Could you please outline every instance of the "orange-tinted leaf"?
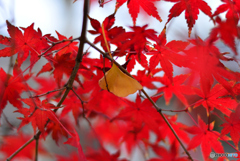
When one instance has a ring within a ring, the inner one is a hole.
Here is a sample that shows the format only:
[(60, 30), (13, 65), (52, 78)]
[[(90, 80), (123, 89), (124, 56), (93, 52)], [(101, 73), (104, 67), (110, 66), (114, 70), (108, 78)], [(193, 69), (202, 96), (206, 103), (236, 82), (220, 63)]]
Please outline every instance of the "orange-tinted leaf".
[(117, 96), (121, 97), (125, 97), (136, 92), (138, 90), (142, 89), (142, 87), (140, 83), (139, 83), (134, 79), (124, 74), (114, 63), (112, 67), (106, 74), (104, 78), (103, 76), (99, 81), (99, 85), (102, 89), (107, 90), (108, 90)]

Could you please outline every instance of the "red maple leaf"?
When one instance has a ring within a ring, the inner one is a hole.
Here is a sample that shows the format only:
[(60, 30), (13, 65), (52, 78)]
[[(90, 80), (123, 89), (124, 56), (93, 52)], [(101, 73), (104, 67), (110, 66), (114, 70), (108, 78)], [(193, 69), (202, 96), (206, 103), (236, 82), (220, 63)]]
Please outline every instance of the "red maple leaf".
[(133, 23), (135, 27), (137, 17), (138, 17), (139, 12), (140, 8), (140, 6), (142, 7), (147, 14), (154, 17), (161, 22), (162, 20), (158, 14), (157, 9), (154, 5), (153, 2), (155, 1), (159, 1), (157, 0), (117, 0), (116, 8), (118, 8), (124, 4), (126, 1), (127, 3), (127, 5), (129, 9), (129, 13), (130, 13), (133, 20)]
[(168, 20), (166, 24), (174, 17), (178, 17), (185, 9), (185, 18), (187, 21), (188, 26), (189, 30), (189, 37), (191, 33), (191, 31), (194, 25), (196, 20), (198, 19), (199, 9), (204, 13), (210, 17), (210, 19), (212, 15), (211, 10), (211, 9), (205, 1), (201, 0), (166, 0), (164, 1), (174, 2), (178, 2), (170, 9), (170, 13), (168, 16)]
[(221, 132), (221, 135), (225, 135), (229, 133), (230, 132), (231, 139), (232, 139), (236, 147), (238, 147), (238, 143), (240, 139), (240, 116), (239, 118), (240, 114), (240, 106), (238, 106), (238, 107), (235, 111), (230, 114), (230, 117), (225, 116), (225, 118), (226, 122), (219, 126), (222, 126), (223, 128)]
[(48, 48), (49, 46), (46, 40), (42, 35), (41, 30), (35, 31), (33, 28), (34, 24), (33, 24), (26, 28), (20, 28), (24, 31), (24, 35), (20, 29), (14, 26), (7, 21), (8, 32), (11, 37), (7, 41), (5, 36), (4, 39), (0, 39), (0, 43), (8, 46), (0, 51), (0, 57), (9, 57), (17, 53), (18, 53), (18, 64), (21, 65), (23, 61), (25, 61), (29, 54), (31, 55), (30, 62), (31, 60), (31, 67), (35, 64), (40, 57), (39, 57), (41, 53), (41, 50)]
[[(64, 72), (67, 76), (70, 76), (73, 69), (75, 65), (75, 60), (70, 58), (70, 53), (65, 53), (67, 54), (60, 55), (57, 53), (53, 59), (53, 65), (50, 63), (45, 64), (42, 68), (37, 75), (37, 76), (42, 73), (45, 72), (49, 72), (53, 70), (54, 70), (53, 73), (55, 79), (59, 87), (60, 87)], [(78, 77), (76, 77), (75, 79), (80, 85), (81, 83)], [(84, 68), (82, 64), (81, 67), (82, 68)]]
[[(133, 124), (138, 124), (136, 125), (140, 126), (143, 124), (145, 124), (150, 127), (149, 128), (153, 129), (157, 129), (158, 125), (157, 126), (156, 120), (159, 120), (159, 115), (156, 110), (156, 109), (153, 108), (151, 102), (147, 99), (146, 99), (142, 102), (140, 97), (141, 96), (137, 95), (136, 100), (136, 102), (132, 102), (127, 100), (126, 99), (127, 107), (121, 111), (120, 112), (117, 116), (112, 119), (113, 120), (117, 119), (129, 121), (133, 122)], [(162, 96), (161, 95), (153, 98), (151, 98), (155, 101), (157, 101), (158, 98)]]
[[(62, 136), (65, 136), (67, 138), (68, 138), (68, 134), (62, 127), (59, 123), (54, 122), (50, 122), (47, 124), (47, 128), (46, 133), (48, 133), (52, 132), (51, 137), (52, 135), (52, 139), (56, 142), (57, 146), (60, 138), (61, 140)], [(66, 124), (62, 122), (64, 122), (61, 118), (61, 121), (64, 125), (66, 128)]]
[[(139, 145), (139, 144), (144, 143), (148, 140), (149, 140), (150, 136), (150, 131), (149, 127), (144, 125), (134, 124), (134, 125), (130, 123), (127, 127), (126, 129), (127, 129), (125, 134), (123, 134), (120, 141), (125, 143), (126, 149), (129, 155), (132, 152), (133, 148), (134, 148)], [(147, 146), (147, 144), (144, 145)]]
[[(103, 20), (104, 29), (104, 33), (107, 41), (110, 41), (117, 36), (124, 33), (125, 31), (125, 29), (121, 27), (111, 27), (114, 25), (115, 19), (115, 14), (113, 14), (105, 18), (104, 22)], [(90, 18), (89, 16), (92, 27), (96, 30), (91, 30), (87, 31), (94, 35), (99, 34), (101, 34), (100, 35), (96, 37), (93, 43), (95, 43), (95, 44), (99, 42), (101, 43), (101, 45), (106, 52), (108, 52), (103, 36), (102, 28), (100, 22), (92, 18)], [(108, 44), (109, 49), (110, 49), (110, 45)], [(118, 44), (117, 41), (116, 44)]]
[(156, 89), (156, 86), (152, 83), (155, 81), (156, 83), (156, 77), (155, 73), (156, 74), (161, 71), (163, 70), (159, 68), (155, 68), (157, 69), (149, 70), (142, 70), (144, 71), (139, 70), (137, 71), (137, 75), (135, 76), (134, 74), (133, 77), (144, 87), (146, 87), (150, 89)]
[(240, 28), (237, 24), (234, 19), (227, 19), (226, 21), (222, 21), (219, 17), (216, 17), (216, 21), (218, 24), (219, 25), (214, 28), (213, 28), (210, 34), (210, 38), (213, 39), (218, 38), (218, 37), (234, 51), (235, 55), (238, 55), (237, 50), (235, 43), (235, 37), (240, 38)]
[(166, 32), (165, 28), (160, 35), (158, 37), (157, 44), (154, 45), (154, 49), (150, 50), (147, 54), (152, 55), (152, 56), (149, 63), (150, 65), (150, 69), (154, 69), (160, 62), (161, 67), (165, 74), (169, 79), (172, 83), (173, 72), (173, 68), (172, 63), (173, 63), (176, 65), (181, 67), (183, 65), (180, 63), (178, 63), (180, 59), (181, 60), (182, 57), (178, 54), (177, 53), (184, 50), (187, 46), (190, 43), (181, 41), (176, 41), (174, 40), (168, 43), (166, 43), (166, 35), (165, 30)]
[(1, 76), (0, 83), (0, 116), (1, 116), (2, 111), (5, 107), (8, 100), (15, 108), (16, 106), (19, 110), (22, 106), (22, 104), (20, 100), (19, 101), (22, 92), (27, 90), (28, 89), (29, 89), (25, 83), (24, 85), (24, 80), (28, 80), (30, 78), (30, 74), (25, 75), (22, 80), (22, 74), (17, 65), (15, 65), (13, 71), (13, 76), (9, 74), (7, 74), (1, 67), (0, 70), (0, 78)]
[(67, 41), (72, 39), (72, 36), (67, 39), (68, 38), (62, 35), (56, 31), (57, 34), (59, 39), (58, 41), (60, 41), (67, 40), (63, 42), (55, 45), (51, 50), (61, 50), (57, 52), (59, 55), (60, 56), (66, 53), (71, 53), (70, 56), (70, 58), (76, 58), (77, 53), (78, 49), (78, 45), (77, 47), (78, 42)]
[(170, 101), (173, 96), (174, 93), (180, 101), (185, 105), (188, 106), (188, 102), (184, 95), (185, 94), (189, 94), (189, 95), (193, 94), (193, 92), (190, 86), (184, 85), (184, 83), (189, 76), (190, 75), (179, 75), (174, 77), (172, 81), (165, 75), (162, 77), (155, 78), (164, 85), (162, 86), (164, 87), (160, 87), (157, 92), (159, 93), (164, 92), (164, 98), (166, 102), (166, 104), (169, 104)]
[(213, 17), (218, 15), (227, 11), (226, 16), (227, 19), (235, 19), (236, 22), (238, 22), (240, 15), (240, 1), (238, 0), (220, 0), (225, 4), (220, 5), (216, 10), (212, 16), (213, 16)]
[(30, 106), (30, 108), (23, 108), (16, 111), (24, 115), (24, 118), (18, 118), (22, 120), (21, 125), (20, 123), (19, 128), (31, 122), (34, 130), (35, 132), (36, 128), (36, 127), (44, 134), (46, 124), (48, 120), (49, 119), (57, 123), (59, 123), (59, 119), (58, 121), (56, 114), (51, 110), (57, 108), (52, 104), (47, 102), (47, 100), (40, 101), (39, 98), (28, 98), (26, 99), (22, 99), (22, 101), (26, 104)]
[(207, 39), (204, 41), (200, 38), (199, 37), (195, 39), (190, 41), (190, 42), (195, 45), (184, 52), (187, 55), (184, 55), (182, 61), (186, 63), (181, 64), (183, 65), (183, 66), (188, 68), (191, 70), (191, 74), (190, 79), (194, 80), (199, 78), (200, 76), (200, 84), (202, 89), (205, 94), (206, 96), (210, 90), (214, 80), (213, 77), (221, 84), (233, 95), (232, 87), (227, 80), (231, 80), (238, 81), (239, 79), (239, 73), (228, 70), (220, 60), (221, 60), (225, 61), (225, 57), (224, 54), (226, 53), (220, 53), (219, 49), (214, 45), (212, 39)]
[[(214, 124), (214, 122), (210, 124), (210, 129), (208, 129), (209, 126), (205, 124), (205, 123), (199, 116), (198, 119), (199, 126), (194, 126), (184, 129), (188, 132), (194, 135), (195, 135), (191, 140), (188, 145), (188, 150), (194, 149), (195, 148), (200, 145), (201, 145), (203, 155), (205, 160), (207, 160), (207, 158), (209, 158), (211, 151), (212, 153), (212, 149), (217, 153), (224, 153), (224, 150), (222, 145), (219, 139), (220, 134), (216, 131), (212, 131)], [(224, 160), (223, 156), (221, 159)]]
[[(127, 133), (127, 127), (129, 124), (130, 123), (120, 120), (118, 120), (112, 121), (103, 117), (98, 117), (97, 120), (98, 121), (94, 124), (94, 128), (99, 138), (101, 138), (101, 140), (108, 144), (114, 145), (116, 147), (120, 147), (121, 143), (121, 141), (120, 141), (123, 135)], [(96, 135), (92, 136), (95, 137), (95, 136)]]
[(233, 110), (237, 107), (238, 103), (233, 99), (230, 97), (228, 96), (230, 95), (228, 91), (220, 84), (216, 84), (208, 93), (204, 93), (204, 91), (202, 88), (201, 90), (197, 88), (194, 89), (195, 93), (199, 96), (202, 97), (194, 106), (194, 108), (198, 106), (203, 105), (206, 109), (208, 113), (214, 109), (215, 108), (219, 110), (223, 113), (229, 116), (231, 112), (231, 110)]
[(155, 31), (152, 29), (146, 29), (148, 25), (144, 25), (143, 27), (138, 26), (134, 26), (130, 28), (134, 31), (130, 32), (126, 32), (118, 36), (111, 41), (111, 43), (117, 43), (121, 42), (122, 43), (118, 48), (121, 50), (114, 53), (114, 56), (122, 56), (126, 55), (123, 53), (127, 52), (126, 57), (126, 61), (130, 60), (128, 64), (127, 69), (130, 73), (131, 72), (137, 60), (143, 67), (148, 68), (148, 65), (147, 58), (144, 53), (143, 55), (143, 51), (145, 48), (147, 43), (148, 43), (147, 39), (157, 41), (156, 31)]
[[(178, 142), (176, 143), (176, 141), (177, 141), (175, 135), (174, 135), (169, 127), (163, 119), (160, 119), (157, 123), (160, 125), (155, 133), (158, 134), (157, 137), (157, 142), (168, 139), (169, 140), (169, 144), (171, 144), (175, 143), (178, 148), (180, 144)], [(165, 115), (165, 116), (170, 124), (171, 124), (171, 126), (179, 137), (183, 142), (188, 143), (190, 139), (188, 135), (183, 129), (185, 129), (187, 126), (180, 122), (177, 122), (178, 117), (175, 115), (170, 117), (170, 116)], [(163, 131), (165, 132), (162, 132)]]
[(98, 92), (96, 93), (92, 93), (88, 102), (85, 107), (87, 108), (87, 110), (95, 112), (108, 118), (110, 118), (114, 116), (120, 108), (125, 107), (125, 102), (124, 104), (123, 98), (118, 97), (111, 93), (106, 90), (101, 90), (99, 86), (95, 89), (98, 89)]

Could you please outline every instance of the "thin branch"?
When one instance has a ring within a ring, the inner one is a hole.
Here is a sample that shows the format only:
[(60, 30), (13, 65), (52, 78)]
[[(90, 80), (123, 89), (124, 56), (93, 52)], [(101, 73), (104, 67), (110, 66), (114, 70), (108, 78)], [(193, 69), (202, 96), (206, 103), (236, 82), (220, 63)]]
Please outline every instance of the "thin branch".
[(46, 93), (34, 96), (30, 97), (33, 98), (44, 96), (54, 92), (60, 91), (66, 89), (66, 87), (64, 87), (59, 89), (58, 89), (46, 92)]
[(188, 109), (192, 106), (193, 106), (198, 103), (205, 101), (203, 100), (198, 100), (197, 102), (193, 103), (192, 104), (187, 106), (188, 107), (184, 107), (186, 108), (182, 110), (170, 110), (162, 109), (162, 111), (176, 112), (188, 112), (189, 110)]
[(186, 108), (182, 110), (170, 110), (162, 109), (162, 111), (173, 112), (187, 112), (188, 110), (188, 108)]
[(54, 53), (56, 53), (63, 49), (71, 44), (72, 43), (69, 43), (65, 45), (64, 46), (57, 50), (55, 50), (48, 54), (47, 55), (44, 55), (45, 53), (40, 55), (43, 56), (43, 55), (46, 56), (48, 56)]
[(71, 89), (76, 96), (77, 96), (83, 106), (84, 102), (85, 103), (85, 101), (83, 101), (80, 97), (75, 91), (76, 90)]
[(73, 92), (77, 97), (80, 101), (82, 105), (83, 113), (84, 118), (85, 116), (85, 112), (84, 114), (85, 110), (84, 105), (85, 101), (83, 101), (80, 97), (75, 91), (75, 89), (74, 91), (72, 87), (71, 89)]
[(65, 42), (70, 41), (71, 43), (76, 40), (79, 40), (79, 36), (78, 38), (70, 39), (65, 39), (60, 41), (54, 42), (49, 39), (46, 37), (45, 39), (54, 46), (55, 45)]
[[(80, 39), (78, 38), (70, 39), (66, 39), (56, 42), (54, 42), (50, 40), (47, 38), (46, 39), (47, 41), (53, 44), (46, 50), (41, 54), (38, 56), (40, 57), (47, 53), (48, 51), (52, 49), (55, 45), (65, 42), (70, 41), (70, 42), (71, 43), (67, 44), (67, 46), (70, 45), (73, 41)], [(65, 46), (60, 49), (61, 50), (66, 47), (66, 44)], [(50, 52), (48, 55), (51, 54)]]
[(196, 121), (194, 119), (192, 115), (191, 115), (189, 111), (187, 111), (187, 113), (194, 123), (198, 128), (198, 125)]
[(211, 113), (215, 115), (224, 122), (226, 123), (226, 120), (221, 117), (218, 113), (214, 112)]

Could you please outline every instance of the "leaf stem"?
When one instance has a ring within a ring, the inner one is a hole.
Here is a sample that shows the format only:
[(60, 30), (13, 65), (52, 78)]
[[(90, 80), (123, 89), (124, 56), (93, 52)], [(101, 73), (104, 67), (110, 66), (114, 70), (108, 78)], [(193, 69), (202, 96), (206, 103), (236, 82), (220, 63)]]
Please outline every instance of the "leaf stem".
[(102, 27), (102, 33), (105, 44), (106, 47), (109, 55), (112, 59), (112, 57), (108, 44), (106, 37), (104, 28), (104, 24), (102, 23), (101, 29)]
[(47, 92), (39, 95), (33, 96), (30, 98), (34, 98), (44, 96), (54, 92), (60, 91), (66, 89), (66, 87), (64, 87), (62, 88), (50, 91)]

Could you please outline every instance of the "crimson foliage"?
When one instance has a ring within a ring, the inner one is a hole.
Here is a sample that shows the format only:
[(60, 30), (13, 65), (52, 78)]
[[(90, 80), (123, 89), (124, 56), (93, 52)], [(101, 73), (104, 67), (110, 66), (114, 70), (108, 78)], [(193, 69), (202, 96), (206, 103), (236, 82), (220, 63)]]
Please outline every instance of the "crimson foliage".
[[(34, 23), (26, 28), (15, 26), (6, 21), (9, 37), (0, 36), (0, 43), (6, 46), (0, 52), (0, 57), (10, 57), (17, 55), (16, 61), (13, 65), (13, 72), (8, 72), (0, 68), (0, 117), (4, 117), (10, 128), (15, 129), (8, 121), (3, 111), (7, 107), (7, 102), (13, 105), (19, 115), (20, 124), (17, 129), (17, 133), (13, 135), (8, 134), (1, 136), (0, 149), (0, 159), (34, 159), (51, 153), (42, 146), (46, 144), (46, 137), (51, 137), (57, 145), (64, 148), (68, 144), (76, 148), (68, 149), (65, 156), (54, 154), (47, 156), (57, 160), (122, 161), (131, 160), (135, 148), (140, 148), (142, 153), (142, 160), (154, 161), (171, 160), (183, 161), (188, 160), (211, 160), (210, 152), (223, 153), (230, 152), (224, 150), (223, 143), (227, 143), (232, 152), (240, 154), (238, 149), (240, 134), (240, 107), (239, 103), (240, 87), (240, 74), (237, 69), (231, 70), (225, 65), (229, 62), (239, 64), (239, 56), (236, 43), (240, 37), (240, 29), (238, 25), (240, 18), (240, 2), (236, 0), (223, 0), (214, 13), (205, 0), (164, 0), (175, 3), (170, 10), (165, 26), (160, 32), (148, 28), (148, 25), (137, 26), (137, 18), (141, 7), (150, 16), (162, 21), (158, 12), (159, 4), (152, 0), (116, 0), (115, 10), (101, 23), (95, 18), (89, 16), (87, 5), (84, 6), (82, 34), (77, 38), (68, 38), (57, 32), (58, 39), (48, 34), (43, 36), (40, 29), (34, 31)], [(187, 40), (177, 40), (167, 41), (167, 31), (170, 21), (184, 12), (190, 37), (192, 30), (198, 18), (199, 10), (208, 16), (214, 25), (210, 32), (208, 37), (204, 40), (197, 36)], [(124, 26), (114, 26), (115, 18), (120, 7), (124, 7), (125, 1), (133, 22), (129, 32)], [(38, 73), (31, 70), (40, 59), (46, 59), (47, 63), (43, 65)], [(91, 58), (89, 52), (83, 48), (85, 44), (89, 44), (98, 58)], [(132, 99), (128, 97), (118, 97), (120, 91), (126, 95), (125, 91), (136, 91)], [(219, 40), (223, 42), (230, 53), (219, 49), (217, 45)], [(23, 127), (29, 124), (35, 132), (31, 135), (24, 131)], [(142, 66), (143, 70), (138, 69), (135, 75), (130, 74), (137, 62)], [(30, 66), (22, 72), (22, 65), (30, 56)], [(120, 66), (116, 60), (117, 56), (125, 58), (125, 63)], [(87, 33), (95, 36), (94, 42), (90, 42), (87, 38)], [(86, 32), (86, 21), (90, 21), (92, 29)], [(109, 5), (103, 0), (98, 0), (100, 6)], [(181, 74), (173, 74), (177, 67), (181, 68)], [(178, 114), (184, 114), (185, 119), (178, 121)], [(28, 83), (33, 81), (39, 86), (34, 88)], [(150, 97), (146, 89), (155, 91)], [(102, 90), (99, 85), (99, 79), (105, 86)], [(226, 18), (219, 18), (222, 13), (226, 13)], [(94, 45), (100, 43), (102, 50)], [(196, 153), (200, 153), (202, 157), (196, 158)], [(47, 77), (40, 76), (44, 73), (48, 73)], [(88, 4), (90, 0), (84, 0), (84, 4)], [(227, 157), (219, 157), (218, 160), (223, 160)], [(97, 141), (97, 145), (93, 146), (93, 141)], [(130, 85), (137, 86), (136, 90)], [(80, 132), (83, 136), (79, 137)]]

